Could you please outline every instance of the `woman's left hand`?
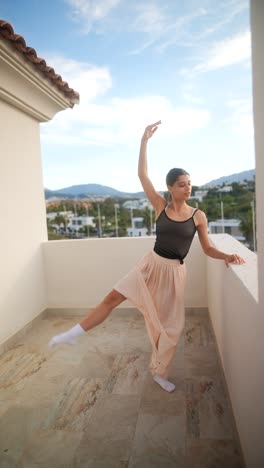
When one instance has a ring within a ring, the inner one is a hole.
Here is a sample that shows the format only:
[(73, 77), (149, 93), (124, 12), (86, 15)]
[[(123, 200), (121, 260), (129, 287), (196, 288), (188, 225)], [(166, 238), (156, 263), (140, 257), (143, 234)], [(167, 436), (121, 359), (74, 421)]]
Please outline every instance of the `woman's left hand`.
[(237, 254), (229, 254), (231, 255), (226, 255), (226, 258), (224, 260), (227, 267), (229, 267), (229, 263), (242, 264), (246, 263), (245, 262), (245, 261), (242, 257)]

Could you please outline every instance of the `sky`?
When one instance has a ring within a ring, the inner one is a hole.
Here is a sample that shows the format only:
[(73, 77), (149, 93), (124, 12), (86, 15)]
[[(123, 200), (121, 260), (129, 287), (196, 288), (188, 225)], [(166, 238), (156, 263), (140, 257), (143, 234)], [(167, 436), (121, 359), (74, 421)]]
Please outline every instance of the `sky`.
[(148, 171), (155, 188), (162, 191), (166, 189), (165, 180), (167, 172), (174, 167), (182, 167), (190, 173), (193, 185), (202, 185), (216, 178), (255, 168), (252, 110), (252, 92), (249, 5), (249, 0), (35, 0), (0, 0), (0, 18), (9, 21), (17, 34), (21, 34), (27, 42), (72, 88), (80, 93), (80, 104), (60, 112), (49, 122), (40, 124), (44, 187), (53, 190), (80, 184), (96, 183), (109, 186), (121, 191), (134, 192), (142, 190), (137, 174), (137, 164), (140, 141), (145, 126), (161, 119), (162, 124), (148, 144)]

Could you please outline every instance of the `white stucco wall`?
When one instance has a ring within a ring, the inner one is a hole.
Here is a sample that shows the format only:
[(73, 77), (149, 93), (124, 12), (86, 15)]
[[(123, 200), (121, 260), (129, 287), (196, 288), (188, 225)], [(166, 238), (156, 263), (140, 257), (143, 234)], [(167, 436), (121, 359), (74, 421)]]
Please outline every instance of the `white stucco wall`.
[(1, 211), (0, 242), (1, 267), (0, 272), (0, 345), (22, 328), (29, 323), (46, 308), (46, 287), (43, 267), (42, 242), (47, 240), (45, 203), (41, 159), (39, 122), (44, 122), (52, 119), (57, 112), (73, 106), (78, 100), (77, 95), (72, 102), (42, 73), (18, 51), (13, 48), (11, 43), (0, 36), (0, 160), (0, 207)]
[(260, 311), (257, 278), (258, 273), (257, 255), (247, 249), (228, 234), (221, 235), (209, 235), (215, 247), (228, 253), (235, 252), (244, 257), (246, 261), (246, 265), (232, 265), (228, 268), (221, 262), (217, 262), (209, 258), (207, 260), (207, 277), (208, 307), (214, 330), (231, 401), (238, 431), (244, 455), (248, 468), (260, 468), (264, 466), (264, 455), (262, 437), (264, 428), (263, 399), (264, 378), (263, 355), (264, 350), (262, 332), (258, 332), (262, 324), (262, 315), (264, 311)]
[(264, 196), (264, 90), (263, 86), (264, 80), (264, 57), (263, 53), (264, 35), (264, 2), (261, 0), (251, 0), (251, 19), (252, 41), (252, 58), (253, 92), (253, 103), (254, 125), (255, 144), (256, 166), (256, 200), (257, 222), (257, 241), (259, 272), (259, 292), (260, 306), (263, 312), (263, 320), (262, 324), (264, 328), (264, 218), (263, 214)]
[(39, 134), (39, 123), (30, 117), (0, 100), (0, 114), (1, 118), (0, 135), (1, 148), (0, 153), (0, 198), (1, 224), (0, 232), (1, 282), (0, 307), (0, 344), (11, 336), (38, 315), (46, 306), (46, 290), (41, 243), (47, 239), (45, 215), (45, 205), (43, 189)]
[[(45, 263), (48, 299), (47, 308), (89, 308), (95, 306), (113, 287), (115, 283), (133, 267), (137, 260), (141, 258), (145, 253), (153, 249), (154, 237), (142, 237), (138, 238), (120, 238), (56, 241), (44, 242)], [(197, 236), (195, 238), (186, 262), (187, 270), (186, 307), (207, 307), (206, 291), (205, 257), (202, 251)], [(125, 307), (132, 306), (127, 301)]]

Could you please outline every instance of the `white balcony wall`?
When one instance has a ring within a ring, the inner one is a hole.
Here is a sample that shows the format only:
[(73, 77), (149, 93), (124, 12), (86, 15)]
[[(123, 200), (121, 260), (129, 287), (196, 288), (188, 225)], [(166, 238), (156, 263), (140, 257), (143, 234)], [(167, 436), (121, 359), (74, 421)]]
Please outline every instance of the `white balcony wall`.
[(1, 290), (0, 299), (0, 345), (29, 323), (46, 308), (46, 288), (41, 243), (47, 239), (46, 216), (41, 158), (39, 122), (51, 120), (56, 113), (73, 105), (55, 85), (37, 70), (35, 66), (31, 63), (8, 42), (0, 37), (0, 140), (1, 144), (0, 159), (0, 206), (2, 217), (5, 221), (1, 226), (0, 234), (1, 238), (0, 247), (1, 269), (0, 286)]
[(41, 243), (47, 239), (45, 209), (40, 151), (39, 125), (37, 121), (7, 103), (0, 100), (0, 110), (1, 120), (0, 132), (1, 150), (0, 188), (1, 186), (0, 207), (2, 218), (6, 220), (1, 227), (1, 241), (0, 245), (1, 255), (0, 334), (0, 344), (13, 335), (46, 308), (46, 291)]
[[(48, 296), (47, 301), (49, 309), (60, 308), (85, 308), (89, 309), (97, 304), (113, 287), (115, 283), (133, 267), (137, 260), (147, 252), (153, 249), (154, 237), (141, 237), (139, 238), (111, 238), (101, 239), (56, 241), (48, 242), (44, 244), (47, 291)], [(186, 307), (207, 307), (205, 264), (205, 257), (202, 251), (197, 236), (195, 238), (186, 262), (188, 274), (186, 293)], [(125, 306), (130, 308), (131, 304), (127, 302)]]
[(264, 383), (263, 352), (259, 354), (259, 349), (263, 347), (263, 338), (259, 331), (262, 326), (262, 319), (263, 311), (259, 306), (257, 273), (257, 255), (246, 248), (229, 235), (209, 235), (216, 248), (228, 252), (237, 252), (246, 259), (246, 265), (231, 265), (227, 269), (223, 262), (217, 262), (212, 259), (208, 258), (207, 263), (207, 283), (209, 311), (225, 376), (242, 447), (247, 467), (254, 468), (260, 468), (264, 466), (264, 456), (262, 436), (264, 427), (263, 422), (263, 395)]
[(262, 312), (262, 331), (264, 326), (264, 218), (263, 214), (264, 192), (264, 129), (264, 90), (263, 86), (264, 80), (264, 56), (263, 52), (264, 36), (264, 2), (261, 0), (251, 0), (251, 21), (252, 43), (252, 61), (253, 95), (253, 108), (254, 126), (255, 144), (256, 166), (256, 200), (257, 222), (258, 271), (259, 287), (259, 301)]

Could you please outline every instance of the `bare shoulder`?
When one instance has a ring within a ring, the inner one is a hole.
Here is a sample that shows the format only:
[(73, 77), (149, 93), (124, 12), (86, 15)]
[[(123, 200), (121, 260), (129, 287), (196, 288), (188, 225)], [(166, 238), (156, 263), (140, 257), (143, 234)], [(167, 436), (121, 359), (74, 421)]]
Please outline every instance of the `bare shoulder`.
[(207, 218), (205, 214), (202, 210), (199, 209), (195, 212), (194, 217), (195, 223), (197, 227), (202, 226), (207, 224)]

